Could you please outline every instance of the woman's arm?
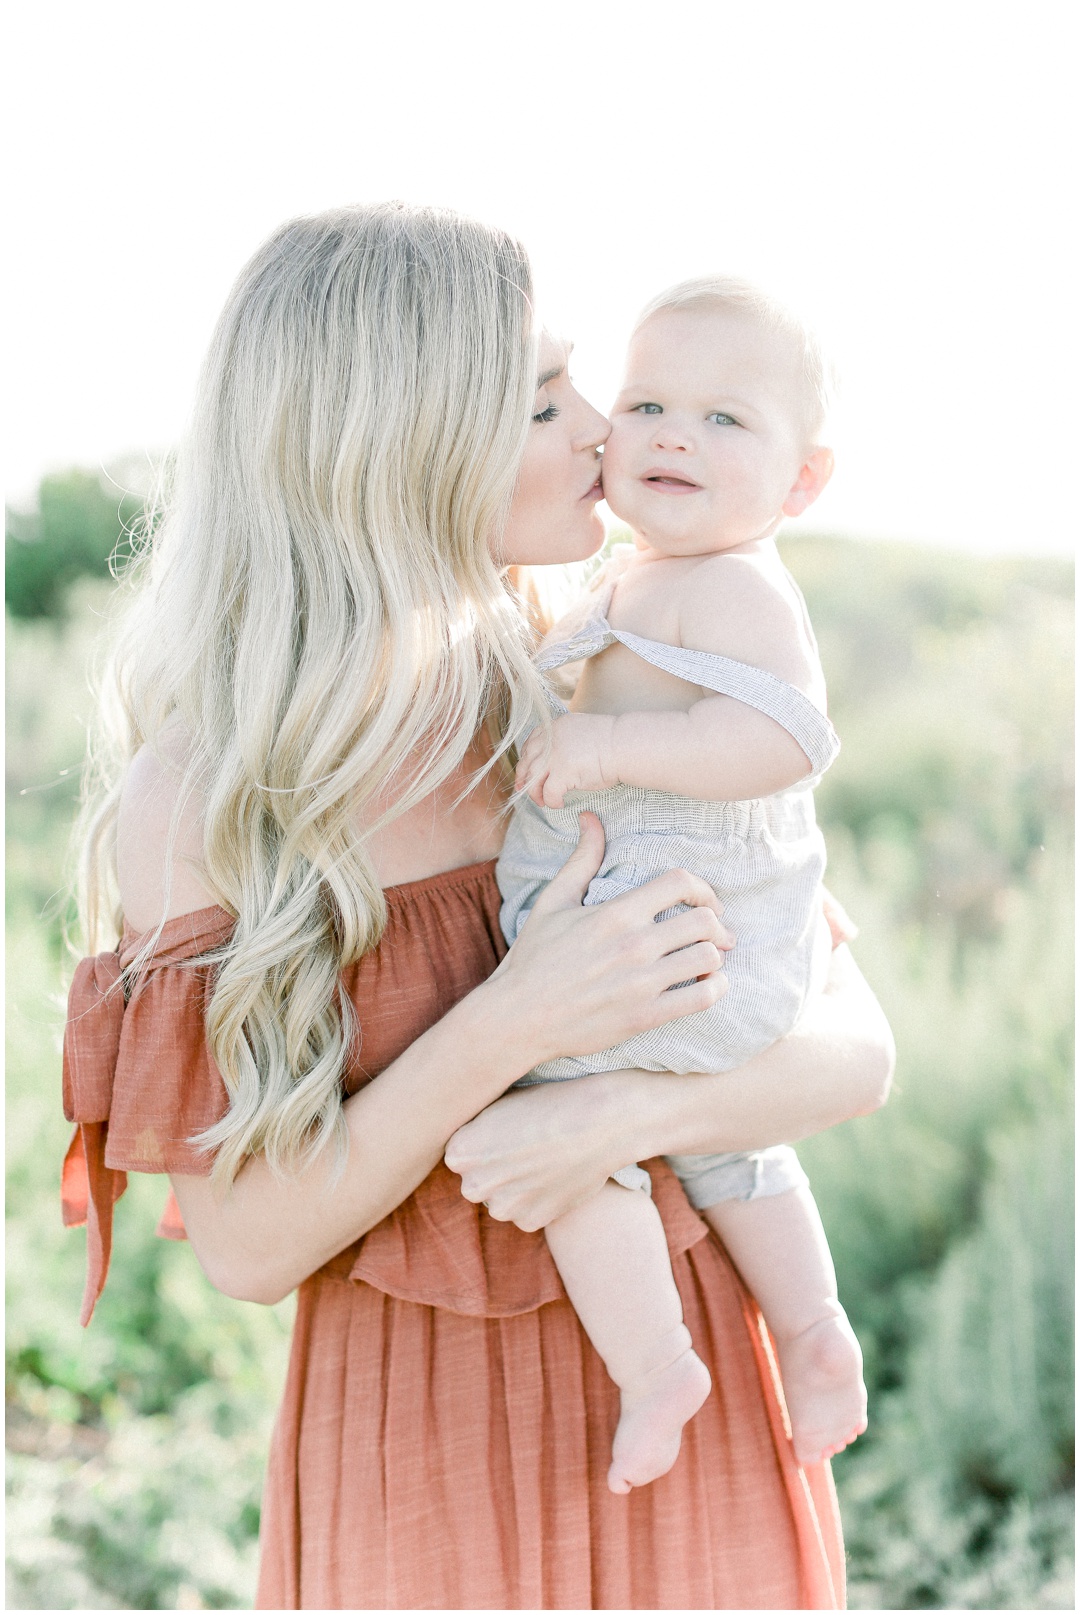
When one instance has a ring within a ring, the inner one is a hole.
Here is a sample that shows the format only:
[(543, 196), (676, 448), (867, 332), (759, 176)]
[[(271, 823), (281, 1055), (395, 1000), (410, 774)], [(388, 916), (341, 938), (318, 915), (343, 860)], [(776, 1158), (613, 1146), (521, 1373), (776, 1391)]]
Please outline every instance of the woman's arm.
[(520, 1090), (503, 1097), (456, 1133), (446, 1149), (447, 1164), (462, 1176), (463, 1192), (469, 1200), (486, 1202), (493, 1216), (532, 1230), (591, 1196), (615, 1168), (658, 1155), (753, 1149), (802, 1138), (851, 1117), (872, 1112), (887, 1099), (895, 1059), (891, 1033), (879, 1005), (845, 945), (835, 951), (828, 985), (789, 1035), (732, 1072), (688, 1075), (621, 1071)]
[[(598, 1050), (685, 1010), (706, 1008), (726, 989), (722, 958), (733, 939), (720, 923), (715, 895), (701, 878), (677, 870), (608, 904), (583, 909), (581, 897), (604, 856), (603, 829), (594, 815), (583, 815), (579, 847), (537, 902), (519, 940), (490, 979), (472, 992), (377, 1078), (343, 1105), (350, 1147), (339, 1175), (328, 1155), (294, 1178), (275, 1175), (261, 1158), (250, 1160), (224, 1195), (201, 1176), (176, 1175), (173, 1184), (192, 1246), (212, 1283), (238, 1298), (273, 1302), (380, 1220), (416, 1187), (440, 1159), (447, 1139), (535, 1064), (562, 1053), (566, 1036), (581, 1050)], [(175, 841), (170, 903), (163, 876), (175, 790), (167, 771), (145, 752), (133, 767), (122, 801), (118, 840), (121, 895), (126, 915), (141, 929), (214, 900), (198, 878), (201, 834), (197, 804), (191, 807)], [(657, 926), (654, 915), (683, 902), (694, 906)], [(675, 996), (666, 989), (690, 975), (701, 979)]]
[[(583, 909), (581, 899), (603, 856), (603, 832), (595, 819), (585, 830), (577, 850), (537, 902), (515, 947), (490, 979), (468, 995), (371, 1083), (343, 1104), (350, 1147), (341, 1175), (335, 1178), (331, 1160), (319, 1161), (298, 1177), (281, 1179), (258, 1157), (245, 1166), (226, 1195), (215, 1190), (205, 1178), (178, 1175), (172, 1180), (189, 1238), (211, 1283), (239, 1299), (278, 1301), (311, 1272), (376, 1224), (413, 1191), (439, 1161), (450, 1136), (536, 1064), (561, 1052), (567, 1037), (585, 1051), (602, 1049), (630, 1032), (673, 1018), (669, 986), (698, 971), (702, 978), (677, 996), (696, 995), (698, 1009), (715, 1002), (727, 986), (720, 967), (730, 938), (719, 923), (710, 887), (687, 872), (673, 871), (609, 904)], [(700, 905), (655, 926), (654, 915), (681, 902)]]
[(293, 1179), (275, 1175), (261, 1157), (250, 1160), (224, 1194), (205, 1177), (173, 1175), (172, 1181), (189, 1240), (208, 1278), (218, 1289), (238, 1299), (269, 1303), (280, 1300), (310, 1273), (381, 1220), (423, 1180), (440, 1159), (447, 1136), (531, 1066), (533, 1040), (493, 980), (466, 997), (370, 1084), (343, 1105), (349, 1149), (339, 1177), (328, 1151)]

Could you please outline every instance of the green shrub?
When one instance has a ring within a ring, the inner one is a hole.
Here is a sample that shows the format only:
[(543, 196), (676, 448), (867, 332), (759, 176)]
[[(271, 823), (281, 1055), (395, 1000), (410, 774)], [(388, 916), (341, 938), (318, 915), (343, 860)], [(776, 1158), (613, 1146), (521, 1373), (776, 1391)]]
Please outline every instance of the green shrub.
[(131, 553), (130, 532), (143, 513), (143, 499), (117, 488), (103, 473), (75, 469), (45, 477), (39, 486), (36, 509), (31, 512), (7, 511), (5, 581), (7, 609), (17, 618), (62, 618), (70, 585), (83, 577), (107, 579), (113, 559), (121, 560)]
[(1041, 1500), (1070, 1483), (1073, 1448), (1072, 1401), (1073, 1368), (1073, 1194), (1071, 1109), (1062, 1095), (1029, 1124), (993, 1133), (988, 1142), (990, 1168), (977, 1223), (971, 1234), (951, 1246), (926, 1290), (914, 1300), (916, 1343), (908, 1359), (906, 1385), (910, 1412), (925, 1460), (960, 1493)]

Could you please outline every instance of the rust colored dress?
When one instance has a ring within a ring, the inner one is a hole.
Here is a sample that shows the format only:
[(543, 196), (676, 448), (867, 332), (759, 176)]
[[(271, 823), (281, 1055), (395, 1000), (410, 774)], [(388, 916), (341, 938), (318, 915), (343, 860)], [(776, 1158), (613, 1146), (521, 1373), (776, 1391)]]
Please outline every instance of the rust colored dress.
[[(495, 1221), (461, 1197), (459, 1181), (441, 1164), (394, 1213), (301, 1284), (287, 1385), (273, 1440), (264, 1499), (258, 1609), (833, 1609), (843, 1607), (843, 1552), (828, 1466), (800, 1469), (791, 1451), (772, 1353), (759, 1311), (664, 1163), (649, 1162), (690, 1332), (714, 1376), (714, 1392), (685, 1430), (681, 1455), (669, 1475), (623, 1498), (604, 1484), (619, 1397), (567, 1301), (543, 1237)], [(223, 1114), (227, 1095), (205, 1043), (203, 1017), (210, 971), (191, 962), (229, 937), (231, 918), (215, 907), (167, 921), (150, 969), (126, 1004), (119, 975), (139, 944), (129, 933), (115, 952), (82, 961), (72, 986), (65, 1046), (65, 1109), (77, 1126), (62, 1177), (65, 1221), (88, 1226), (87, 1321), (107, 1275), (113, 1206), (130, 1171), (200, 1173), (208, 1168), (185, 1140)], [(381, 943), (346, 974), (344, 985), (358, 1011), (363, 1041), (347, 1078), (350, 1091), (372, 1078), (492, 970), (504, 951), (493, 863), (487, 862), (387, 890), (389, 921)], [(158, 1232), (183, 1237), (173, 1200)]]

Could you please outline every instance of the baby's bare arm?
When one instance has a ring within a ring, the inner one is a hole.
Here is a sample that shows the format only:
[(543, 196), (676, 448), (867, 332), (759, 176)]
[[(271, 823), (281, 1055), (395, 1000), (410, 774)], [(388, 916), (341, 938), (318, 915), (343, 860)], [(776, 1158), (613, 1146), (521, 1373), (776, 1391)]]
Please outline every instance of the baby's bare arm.
[(704, 800), (739, 800), (765, 796), (793, 784), (810, 773), (810, 761), (794, 738), (778, 723), (734, 698), (713, 695), (694, 704), (689, 711), (629, 712), (618, 716), (570, 713), (555, 720), (548, 741), (537, 731), (523, 750), (516, 781), (539, 805), (562, 807), (567, 790), (605, 790), (619, 783), (676, 793)]
[(810, 773), (812, 764), (798, 743), (779, 723), (732, 697), (713, 695), (699, 701), (686, 712), (626, 713), (612, 720), (611, 755), (612, 772), (620, 783), (673, 792), (706, 800), (741, 800), (768, 795), (792, 785)]

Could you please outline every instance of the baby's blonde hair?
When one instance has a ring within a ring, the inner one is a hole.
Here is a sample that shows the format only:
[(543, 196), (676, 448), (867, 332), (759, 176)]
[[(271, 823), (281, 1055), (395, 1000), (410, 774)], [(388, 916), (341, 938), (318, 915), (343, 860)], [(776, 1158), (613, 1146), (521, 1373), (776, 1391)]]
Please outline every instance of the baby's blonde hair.
[(206, 1020), (209, 1044), (229, 1092), (230, 1110), (201, 1140), (216, 1151), (214, 1178), (228, 1183), (251, 1154), (262, 1153), (274, 1168), (296, 1167), (334, 1140), (343, 1151), (342, 1076), (356, 1029), (339, 975), (378, 941), (387, 912), (364, 837), (423, 800), (458, 770), (478, 730), (492, 728), (496, 761), (548, 710), (522, 618), (489, 553), (505, 522), (530, 422), (537, 373), (530, 270), (523, 247), (506, 234), (446, 211), (393, 203), (336, 210), (286, 223), (258, 250), (235, 284), (211, 342), (192, 419), (112, 669), (111, 748), (86, 818), (83, 913), (91, 946), (99, 945), (116, 883), (116, 811), (126, 765), (141, 745), (171, 749), (170, 734), (184, 735), (180, 804), (197, 793), (203, 806), (203, 880), (237, 922), (218, 964)]
[(634, 328), (635, 333), (653, 316), (666, 311), (712, 308), (745, 316), (790, 342), (804, 383), (803, 394), (804, 422), (810, 439), (819, 440), (829, 415), (836, 392), (836, 374), (812, 328), (786, 305), (765, 289), (745, 279), (721, 275), (708, 275), (682, 281), (658, 294), (641, 311)]

